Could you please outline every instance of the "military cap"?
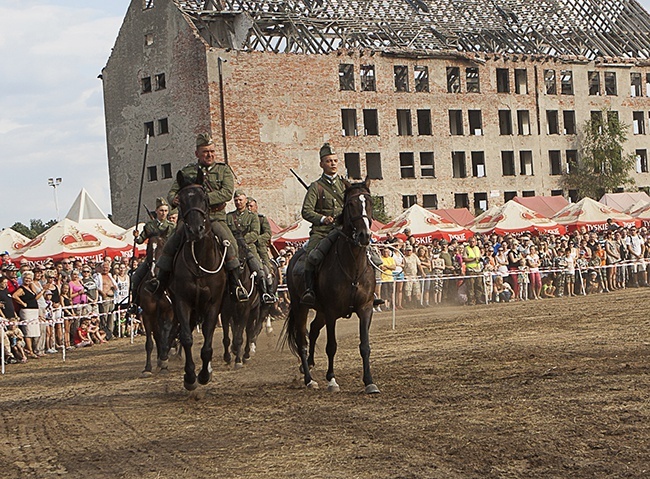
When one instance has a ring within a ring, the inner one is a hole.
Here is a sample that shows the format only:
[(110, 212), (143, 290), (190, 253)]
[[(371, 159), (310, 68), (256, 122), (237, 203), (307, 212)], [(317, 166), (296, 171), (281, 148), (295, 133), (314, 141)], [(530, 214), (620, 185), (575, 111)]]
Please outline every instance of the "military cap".
[(169, 216), (178, 215), (178, 208), (175, 207), (173, 208), (169, 211)]
[(233, 197), (243, 196), (247, 196), (243, 189), (238, 189), (234, 191), (234, 193)]
[(324, 143), (320, 150), (319, 154), (321, 159), (326, 156), (333, 155), (337, 154), (336, 153), (330, 143), (326, 142), (327, 143)]
[(156, 197), (156, 209), (160, 208), (162, 206), (169, 206), (169, 205), (166, 199), (162, 197), (158, 197), (157, 199)]
[(196, 146), (197, 148), (205, 146), (212, 145), (214, 142), (209, 133), (202, 133), (197, 136), (196, 141)]

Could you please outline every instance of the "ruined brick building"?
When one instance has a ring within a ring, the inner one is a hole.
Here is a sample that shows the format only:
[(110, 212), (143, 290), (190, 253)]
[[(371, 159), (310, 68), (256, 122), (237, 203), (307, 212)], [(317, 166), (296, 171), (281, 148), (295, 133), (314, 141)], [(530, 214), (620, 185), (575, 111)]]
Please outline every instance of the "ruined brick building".
[(143, 202), (153, 204), (153, 197), (166, 194), (179, 167), (193, 161), (194, 136), (209, 130), (236, 174), (241, 187), (258, 199), (261, 210), (285, 226), (298, 215), (305, 190), (290, 173), (291, 167), (309, 183), (318, 176), (318, 149), (325, 140), (334, 144), (349, 178), (374, 177), (373, 193), (383, 198), (387, 214), (394, 215), (415, 202), (429, 208), (469, 207), (472, 211), (503, 203), (515, 195), (572, 195), (562, 189), (560, 179), (579, 154), (583, 123), (608, 106), (630, 127), (625, 149), (638, 157), (634, 179), (641, 189), (650, 186), (648, 159), (650, 118), (650, 15), (634, 0), (358, 0), (132, 0), (103, 75), (112, 208), (115, 221), (126, 226), (134, 222), (146, 131), (150, 133)]

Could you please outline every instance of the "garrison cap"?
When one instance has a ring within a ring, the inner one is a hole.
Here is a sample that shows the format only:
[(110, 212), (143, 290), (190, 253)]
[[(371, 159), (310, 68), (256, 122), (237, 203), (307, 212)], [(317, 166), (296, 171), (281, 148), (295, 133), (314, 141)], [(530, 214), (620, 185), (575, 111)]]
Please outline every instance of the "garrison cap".
[(214, 144), (214, 142), (209, 133), (202, 133), (197, 136), (196, 141), (196, 146), (197, 148)]
[(169, 213), (169, 216), (176, 215), (178, 215), (178, 208), (175, 207), (171, 209)]
[(324, 143), (320, 150), (319, 154), (321, 159), (326, 156), (333, 155), (337, 154), (336, 153), (330, 143), (326, 142), (327, 143)]
[(156, 197), (156, 209), (160, 208), (162, 206), (169, 206), (169, 204), (166, 199), (162, 197), (158, 197), (157, 199)]
[(243, 196), (247, 196), (243, 189), (238, 189), (234, 191), (234, 193), (233, 197)]

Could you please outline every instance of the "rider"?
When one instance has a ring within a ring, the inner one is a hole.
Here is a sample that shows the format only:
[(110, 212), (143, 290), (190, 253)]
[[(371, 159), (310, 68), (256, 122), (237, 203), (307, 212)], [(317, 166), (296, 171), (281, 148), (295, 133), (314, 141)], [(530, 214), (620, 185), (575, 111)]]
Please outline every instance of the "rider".
[(257, 251), (262, 263), (266, 277), (267, 283), (267, 289), (274, 299), (274, 302), (277, 301), (277, 296), (274, 287), (273, 277), (271, 273), (273, 270), (269, 255), (268, 248), (271, 243), (272, 232), (270, 224), (266, 216), (258, 212), (258, 205), (256, 200), (250, 197), (248, 199), (247, 206), (250, 211), (258, 216), (260, 227), (258, 238), (255, 244)]
[(258, 280), (258, 286), (262, 294), (262, 301), (265, 303), (271, 303), (275, 302), (275, 298), (268, 293), (265, 276), (258, 253), (256, 245), (259, 235), (260, 225), (258, 216), (247, 209), (247, 197), (243, 190), (236, 190), (234, 194), (234, 202), (236, 209), (226, 214), (226, 222), (236, 239), (241, 239), (245, 243), (247, 251), (246, 260), (250, 270), (256, 273)]
[[(187, 179), (196, 179), (198, 168), (202, 169), (204, 174), (203, 186), (209, 198), (209, 213), (213, 232), (223, 244), (227, 245), (225, 262), (224, 266), (228, 275), (228, 281), (231, 295), (238, 301), (242, 302), (247, 301), (247, 294), (239, 279), (239, 261), (237, 244), (230, 230), (227, 226), (225, 210), (226, 204), (233, 196), (234, 182), (234, 175), (229, 165), (216, 161), (216, 149), (213, 141), (209, 134), (199, 134), (196, 140), (196, 148), (195, 155), (199, 162), (189, 164), (180, 171)], [(170, 280), (174, 257), (181, 246), (183, 237), (182, 232), (171, 235), (165, 245), (162, 255), (157, 263), (158, 273), (147, 286), (148, 291), (159, 293), (166, 289)], [(172, 206), (178, 206), (179, 202), (177, 195), (180, 188), (175, 180), (167, 197)], [(181, 210), (180, 217), (179, 230), (183, 230)]]
[[(145, 224), (141, 233), (135, 228), (133, 232), (135, 243), (142, 244), (148, 239), (155, 236), (160, 236), (169, 237), (173, 232), (176, 226), (168, 220), (169, 204), (165, 198), (160, 197), (156, 199), (156, 208), (155, 210), (156, 218), (149, 221)], [(139, 286), (142, 280), (146, 276), (149, 265), (146, 261), (140, 264), (133, 274), (131, 279), (133, 303), (139, 305)]]

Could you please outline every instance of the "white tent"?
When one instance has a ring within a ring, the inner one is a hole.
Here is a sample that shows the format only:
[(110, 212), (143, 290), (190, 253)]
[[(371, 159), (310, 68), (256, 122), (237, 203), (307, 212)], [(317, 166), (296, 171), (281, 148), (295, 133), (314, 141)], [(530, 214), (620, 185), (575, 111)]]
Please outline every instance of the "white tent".
[(4, 228), (0, 233), (0, 252), (7, 252), (10, 257), (14, 257), (16, 250), (21, 248), (31, 240), (29, 238), (21, 234), (10, 228)]
[(650, 197), (644, 192), (623, 192), (621, 193), (609, 193), (605, 194), (600, 198), (599, 202), (619, 211), (623, 212), (629, 209), (631, 206), (640, 201), (650, 202)]
[(414, 204), (394, 219), (388, 223), (375, 234), (384, 238), (388, 233), (394, 234), (403, 233), (405, 228), (410, 229), (412, 235), (416, 240), (418, 244), (424, 244), (431, 243), (433, 239), (444, 239), (448, 241), (452, 239), (463, 241), (474, 235), (472, 232), (466, 228), (450, 221), (416, 204)]
[(572, 203), (557, 213), (552, 219), (559, 224), (566, 226), (568, 231), (574, 231), (583, 227), (588, 231), (602, 231), (607, 229), (607, 220), (611, 218), (613, 222), (622, 227), (626, 227), (640, 224), (640, 221), (630, 216), (604, 204), (587, 197), (576, 203)]
[(110, 220), (90, 196), (86, 190), (82, 189), (65, 217), (79, 224), (85, 229), (128, 242), (133, 239), (125, 236), (125, 229), (111, 222)]
[(511, 199), (503, 205), (492, 207), (482, 214), (475, 218), (474, 222), (470, 223), (468, 226), (473, 232), (486, 234), (489, 233), (495, 233), (500, 235), (509, 234), (517, 235), (525, 233), (532, 233), (537, 234), (542, 233), (559, 234), (563, 234), (565, 231), (564, 227), (519, 203)]
[(300, 219), (300, 220), (287, 227), (272, 237), (272, 242), (275, 247), (280, 250), (288, 246), (297, 247), (295, 248), (302, 246), (308, 240), (311, 227), (311, 223), (304, 219)]

